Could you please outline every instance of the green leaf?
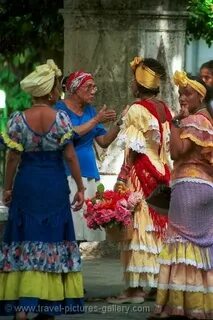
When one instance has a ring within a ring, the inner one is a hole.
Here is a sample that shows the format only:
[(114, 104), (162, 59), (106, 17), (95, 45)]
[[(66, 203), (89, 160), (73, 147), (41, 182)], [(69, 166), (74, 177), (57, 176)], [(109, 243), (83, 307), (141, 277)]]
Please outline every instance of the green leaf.
[(104, 193), (105, 189), (104, 185), (101, 183), (97, 186), (97, 192), (100, 193)]

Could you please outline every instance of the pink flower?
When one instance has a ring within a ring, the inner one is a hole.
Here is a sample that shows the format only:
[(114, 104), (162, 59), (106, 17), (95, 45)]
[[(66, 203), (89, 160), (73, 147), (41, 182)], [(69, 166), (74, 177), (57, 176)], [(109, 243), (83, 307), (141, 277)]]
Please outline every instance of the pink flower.
[(132, 219), (132, 213), (129, 207), (128, 199), (130, 195), (130, 192), (122, 193), (111, 191), (104, 191), (101, 199), (96, 197), (91, 199), (86, 199), (87, 208), (84, 214), (85, 219), (86, 218), (88, 227), (94, 229), (100, 228), (104, 228), (109, 225), (126, 226), (131, 223)]

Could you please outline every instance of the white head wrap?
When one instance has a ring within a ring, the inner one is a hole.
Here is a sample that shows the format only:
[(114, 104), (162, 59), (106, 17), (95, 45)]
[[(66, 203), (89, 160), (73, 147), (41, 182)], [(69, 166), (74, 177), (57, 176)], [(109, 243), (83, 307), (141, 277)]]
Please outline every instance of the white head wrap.
[(58, 77), (62, 75), (61, 71), (57, 66), (52, 59), (48, 59), (46, 64), (41, 65), (36, 67), (35, 71), (31, 73), (20, 82), (21, 88), (28, 93), (35, 97), (41, 97), (46, 95), (50, 93), (53, 87), (55, 79), (55, 77)]

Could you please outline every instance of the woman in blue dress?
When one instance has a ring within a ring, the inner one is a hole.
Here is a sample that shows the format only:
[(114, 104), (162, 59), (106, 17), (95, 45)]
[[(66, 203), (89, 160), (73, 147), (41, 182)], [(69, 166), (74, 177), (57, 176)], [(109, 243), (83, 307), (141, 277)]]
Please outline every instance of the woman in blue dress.
[(78, 161), (71, 141), (73, 133), (71, 121), (64, 111), (57, 111), (51, 108), (59, 97), (59, 83), (57, 78), (62, 74), (52, 60), (47, 60), (46, 64), (39, 66), (21, 82), (21, 88), (33, 96), (34, 102), (31, 108), (23, 112), (15, 112), (11, 117), (8, 124), (8, 132), (2, 134), (3, 138), (9, 149), (7, 160), (5, 183), (3, 194), (4, 203), (9, 206), (9, 216), (3, 240), (0, 246), (0, 316), (15, 315), (15, 319), (26, 320), (28, 312), (38, 313), (37, 320), (52, 319), (58, 314), (78, 313), (83, 311), (83, 288), (80, 256), (75, 237), (69, 199), (69, 188), (64, 170), (63, 160), (65, 160), (72, 171), (77, 187), (72, 206), (76, 211), (82, 207), (84, 200), (84, 188), (80, 173)]
[[(66, 98), (57, 102), (56, 105), (56, 109), (65, 111), (68, 115), (73, 125), (74, 129), (78, 134), (74, 139), (74, 146), (79, 162), (85, 190), (85, 198), (89, 198), (94, 197), (100, 178), (96, 162), (96, 157), (94, 147), (94, 141), (102, 148), (107, 148), (116, 138), (120, 130), (119, 121), (115, 122), (115, 126), (108, 131), (104, 127), (102, 123), (115, 120), (117, 114), (112, 110), (108, 110), (104, 106), (98, 113), (92, 104), (97, 90), (92, 74), (81, 71), (75, 71), (65, 78), (65, 84)], [(80, 241), (100, 241), (105, 240), (105, 231), (101, 230), (92, 230), (87, 227), (85, 218), (84, 217), (84, 209), (82, 209), (72, 215), (75, 229), (76, 239)], [(75, 181), (73, 179), (73, 174), (67, 166), (66, 171), (70, 187), (73, 191), (76, 187)], [(71, 194), (70, 201), (72, 202), (73, 199)]]

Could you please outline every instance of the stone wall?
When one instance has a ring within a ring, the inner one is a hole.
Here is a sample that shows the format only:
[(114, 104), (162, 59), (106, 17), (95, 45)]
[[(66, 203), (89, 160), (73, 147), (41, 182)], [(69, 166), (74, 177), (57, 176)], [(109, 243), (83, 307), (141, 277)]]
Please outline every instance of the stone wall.
[(97, 82), (99, 90), (96, 102), (97, 106), (101, 106), (105, 103), (110, 106), (114, 106), (120, 111), (125, 104), (131, 103), (132, 99), (131, 92), (129, 84), (131, 79), (131, 71), (129, 67), (129, 62), (137, 55), (156, 58), (163, 62), (167, 70), (168, 78), (162, 92), (163, 95), (170, 105), (172, 109), (176, 109), (177, 105), (177, 101), (174, 95), (174, 89), (170, 79), (175, 69), (180, 69), (184, 64), (186, 17), (186, 0), (175, 1), (171, 0), (151, 0), (147, 1), (141, 0), (92, 0), (88, 1), (78, 0), (64, 0), (64, 8), (63, 12), (65, 29), (64, 30), (64, 59), (65, 73), (79, 69), (83, 69), (93, 73)]

